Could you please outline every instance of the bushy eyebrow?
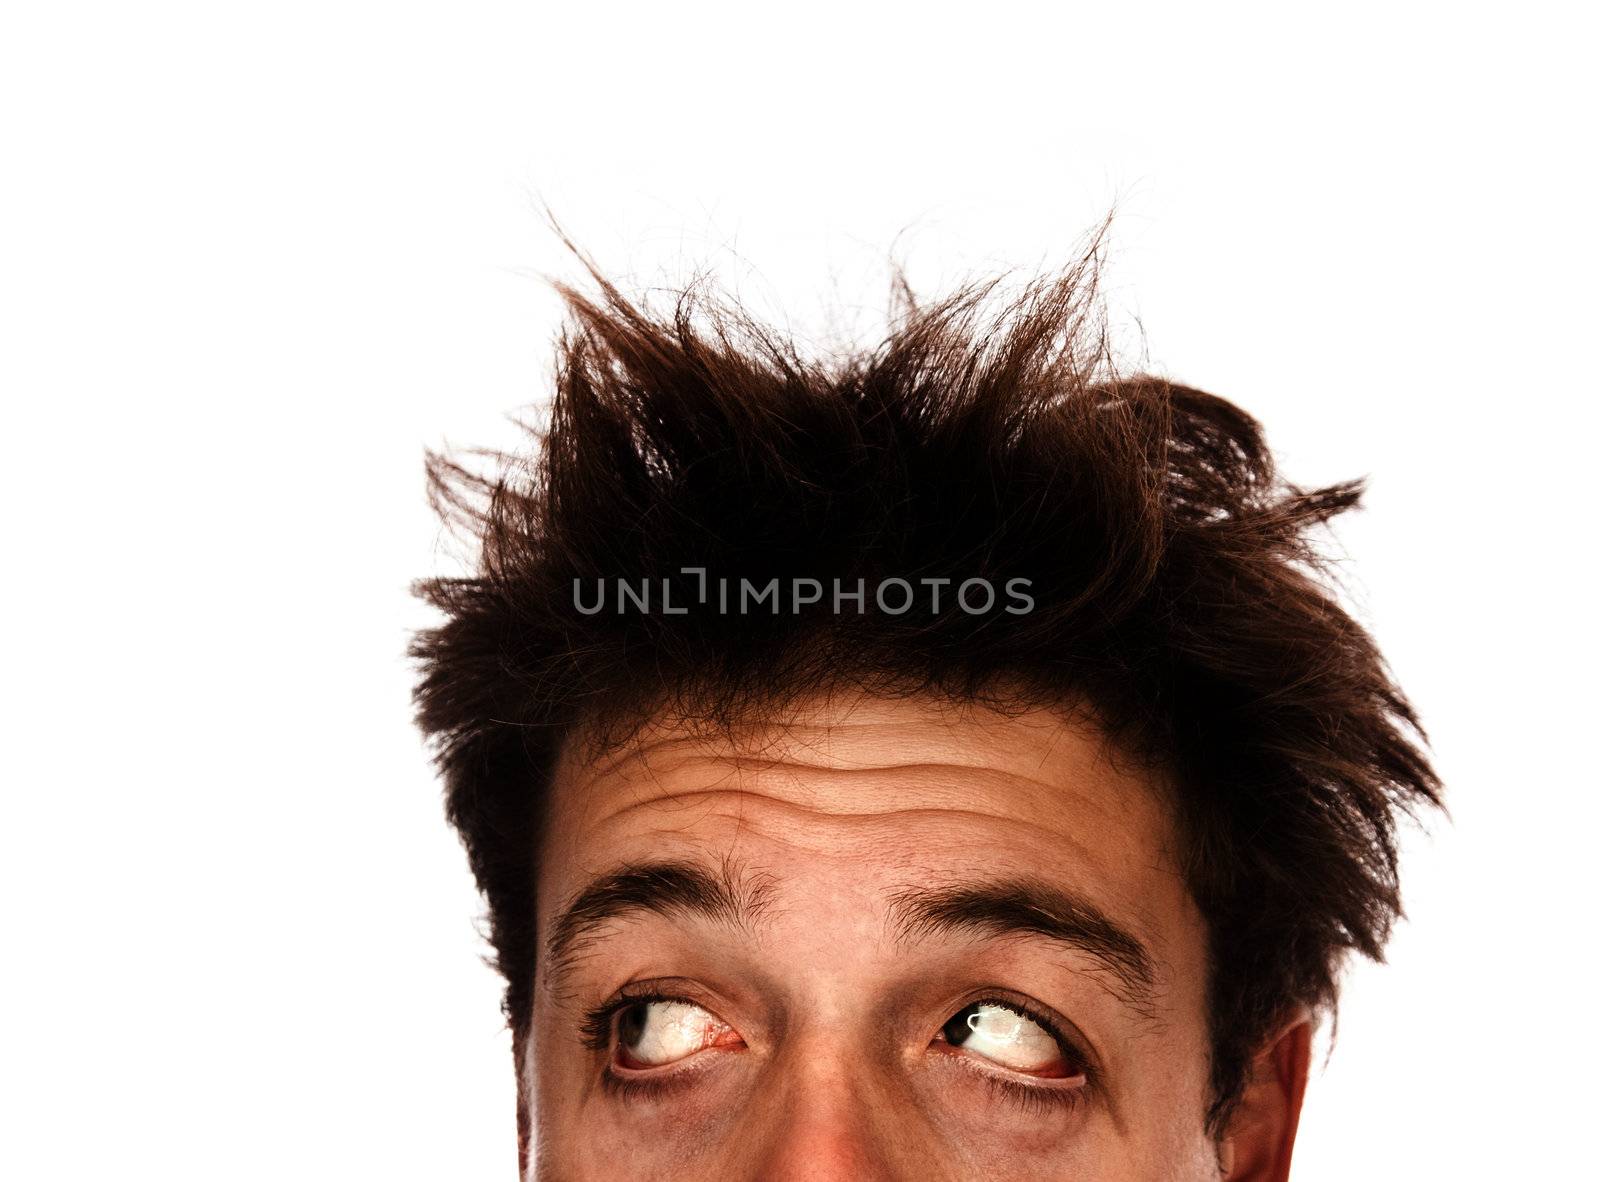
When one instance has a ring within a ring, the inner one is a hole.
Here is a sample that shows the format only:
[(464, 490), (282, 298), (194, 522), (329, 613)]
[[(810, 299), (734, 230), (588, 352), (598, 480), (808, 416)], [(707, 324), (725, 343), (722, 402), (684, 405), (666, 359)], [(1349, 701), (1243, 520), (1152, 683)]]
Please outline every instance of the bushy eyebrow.
[(758, 922), (769, 902), (773, 883), (768, 877), (745, 873), (725, 859), (716, 870), (690, 861), (663, 861), (627, 864), (602, 875), (583, 888), (553, 922), (545, 950), (546, 961), (557, 975), (564, 974), (585, 943), (607, 923), (636, 912), (661, 915), (690, 914), (721, 923), (749, 928)]
[(1056, 886), (1026, 879), (960, 883), (936, 888), (913, 888), (896, 893), (891, 900), (890, 917), (902, 942), (955, 933), (992, 936), (1027, 935), (1043, 936), (1089, 956), (1110, 974), (1117, 987), (1113, 990), (1123, 1001), (1137, 1008), (1148, 1008), (1156, 983), (1155, 961), (1143, 943), (1091, 902)]
[[(900, 941), (916, 941), (949, 934), (989, 936), (1032, 935), (1055, 941), (1091, 957), (1112, 977), (1115, 994), (1134, 1008), (1147, 1008), (1157, 980), (1154, 959), (1141, 941), (1088, 900), (1052, 885), (1023, 878), (901, 890), (890, 897), (889, 918)], [(661, 861), (625, 864), (596, 878), (579, 892), (553, 922), (545, 950), (546, 962), (558, 978), (567, 972), (585, 944), (608, 923), (631, 914), (694, 915), (714, 922), (748, 929), (758, 924), (770, 904), (774, 887), (771, 877), (746, 873), (725, 859), (716, 869), (691, 861)]]

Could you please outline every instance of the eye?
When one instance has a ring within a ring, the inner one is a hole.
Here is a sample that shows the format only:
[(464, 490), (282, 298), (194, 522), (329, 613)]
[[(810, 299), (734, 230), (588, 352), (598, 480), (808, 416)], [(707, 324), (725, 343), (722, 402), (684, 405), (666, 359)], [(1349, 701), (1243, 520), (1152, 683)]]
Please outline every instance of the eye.
[(616, 1025), (616, 1059), (619, 1067), (639, 1069), (663, 1066), (682, 1060), (708, 1048), (740, 1046), (742, 1041), (734, 1030), (704, 1008), (685, 1001), (662, 999), (640, 999), (618, 1010)]
[(1015, 1006), (995, 1001), (980, 1001), (969, 1005), (954, 1015), (941, 1029), (939, 1038), (953, 1047), (1016, 1072), (1046, 1079), (1069, 1079), (1083, 1074), (1082, 1068), (1065, 1046), (1064, 1041), (1041, 1020)]

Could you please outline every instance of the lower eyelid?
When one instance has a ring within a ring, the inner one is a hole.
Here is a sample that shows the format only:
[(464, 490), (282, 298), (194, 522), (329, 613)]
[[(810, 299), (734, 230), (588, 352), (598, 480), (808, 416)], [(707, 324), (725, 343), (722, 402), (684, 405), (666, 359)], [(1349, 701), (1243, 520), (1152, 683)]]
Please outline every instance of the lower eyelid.
[(992, 1094), (1019, 1105), (1026, 1112), (1052, 1111), (1057, 1112), (1072, 1111), (1087, 1099), (1087, 1090), (1081, 1076), (1078, 1083), (1053, 1086), (1025, 1083), (985, 1071), (986, 1083)]
[(1061, 1036), (1050, 1030), (1043, 1020), (1028, 1014), (1023, 1015), (1038, 1023), (1052, 1036), (1063, 1062), (1076, 1070), (1072, 1076), (1037, 1076), (1014, 1068), (952, 1044), (940, 1034), (931, 1045), (945, 1047), (946, 1051), (981, 1063), (995, 1071), (1021, 1077), (1043, 1080), (1055, 1080), (1067, 1083), (1075, 1079), (1086, 1081), (1091, 1072), (1086, 1058)]
[(1046, 1076), (1015, 1069), (978, 1054), (944, 1044), (947, 1048), (944, 1052), (972, 1063), (980, 1069), (1005, 1078), (1015, 1077), (1021, 1079), (1039, 1081), (1042, 1085), (1075, 1086), (1082, 1082), (1087, 1082), (1088, 1072), (1086, 1068), (1068, 1055), (1068, 1063), (1075, 1069), (1073, 1074), (1061, 1076)]
[(601, 1074), (602, 1084), (607, 1091), (627, 1099), (651, 1099), (678, 1086), (689, 1084), (720, 1061), (720, 1056), (742, 1048), (707, 1048), (670, 1064), (652, 1068), (630, 1068), (619, 1066), (614, 1059), (606, 1064)]
[(608, 1093), (627, 1101), (646, 1101), (657, 1098), (685, 1081), (675, 1078), (655, 1078), (638, 1079), (621, 1077), (609, 1067), (601, 1075), (602, 1088)]
[(952, 1057), (960, 1068), (976, 1074), (993, 1089), (1000, 1089), (1043, 1102), (1076, 1103), (1090, 1083), (1088, 1069), (1076, 1063), (1077, 1071), (1073, 1076), (1057, 1077), (1029, 1076), (1025, 1073), (1013, 1071), (975, 1055), (969, 1054), (951, 1046), (943, 1053)]

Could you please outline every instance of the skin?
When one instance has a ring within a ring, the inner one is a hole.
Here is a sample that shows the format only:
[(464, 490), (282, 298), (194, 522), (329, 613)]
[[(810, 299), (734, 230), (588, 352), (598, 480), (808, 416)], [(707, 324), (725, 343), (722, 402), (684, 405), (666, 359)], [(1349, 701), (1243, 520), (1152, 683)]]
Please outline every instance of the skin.
[[(1062, 709), (1001, 714), (985, 707), (857, 696), (810, 699), (782, 726), (751, 725), (732, 737), (706, 740), (660, 719), (598, 758), (572, 745), (557, 772), (536, 893), (545, 948), (521, 1059), (521, 1093), (536, 1147), (529, 1173), (540, 1179), (932, 1179), (1284, 1180), (1309, 1057), (1307, 1016), (1299, 1015), (1263, 1048), (1240, 1113), (1220, 1140), (1204, 1130), (1208, 1073), (1204, 923), (1177, 870), (1176, 837), (1158, 778), (1110, 749), (1095, 725)], [(1142, 978), (1100, 952), (1039, 933), (906, 924), (906, 898), (997, 882), (1039, 884), (1062, 891), (1134, 939), (1146, 958)], [(551, 942), (573, 901), (620, 869), (664, 865), (700, 870), (730, 896), (719, 909), (614, 907), (559, 950)], [(945, 1037), (948, 1021), (979, 1012), (980, 1035), (958, 1046)], [(984, 1032), (1021, 1033), (1025, 1060)], [(606, 1020), (590, 1017), (622, 992), (621, 1007)], [(1066, 1049), (1027, 1013), (1048, 1020), (1067, 1041)]]

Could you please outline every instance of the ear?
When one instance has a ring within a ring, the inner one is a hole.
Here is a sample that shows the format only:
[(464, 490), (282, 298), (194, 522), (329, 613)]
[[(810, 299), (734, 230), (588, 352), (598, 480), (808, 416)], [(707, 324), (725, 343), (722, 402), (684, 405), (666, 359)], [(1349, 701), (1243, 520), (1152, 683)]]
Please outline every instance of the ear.
[(1250, 1080), (1219, 1144), (1219, 1157), (1225, 1182), (1287, 1182), (1298, 1121), (1308, 1077), (1311, 1051), (1312, 1015), (1301, 1011), (1277, 1031), (1253, 1060)]

